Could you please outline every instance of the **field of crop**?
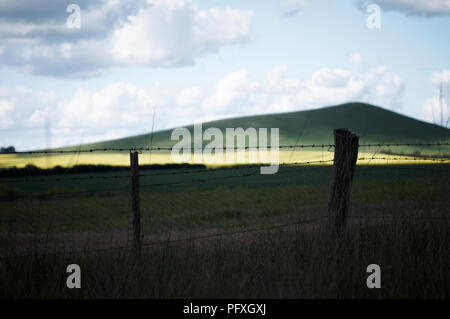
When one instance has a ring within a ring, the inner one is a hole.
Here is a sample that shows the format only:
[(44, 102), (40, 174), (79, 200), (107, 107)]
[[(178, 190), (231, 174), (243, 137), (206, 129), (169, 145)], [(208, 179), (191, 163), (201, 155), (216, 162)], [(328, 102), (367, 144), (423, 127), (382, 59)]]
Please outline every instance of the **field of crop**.
[[(106, 165), (129, 166), (130, 162), (130, 157), (126, 152), (106, 153), (97, 153), (62, 154), (45, 156), (41, 155), (8, 154), (0, 156), (0, 168), (4, 168), (15, 167), (22, 168), (28, 165), (32, 165), (42, 168), (51, 168), (56, 166), (69, 167), (76, 165)], [(331, 149), (323, 148), (319, 151), (315, 150), (310, 151), (300, 150), (279, 150), (279, 163), (302, 163), (312, 161), (332, 161), (333, 157), (333, 153)], [(388, 159), (394, 159), (396, 164), (417, 163), (427, 163), (427, 160), (419, 156), (411, 154), (403, 155), (382, 153), (383, 149), (380, 147), (374, 152), (360, 152), (359, 157), (366, 160), (360, 160), (359, 164), (393, 164)], [(147, 153), (141, 154), (139, 161), (141, 165), (154, 164), (162, 164), (173, 163), (170, 152), (165, 151), (156, 151), (151, 154)], [(212, 167), (227, 165), (225, 156), (219, 161), (212, 157), (204, 157), (202, 163)], [(261, 163), (261, 161), (250, 162), (252, 156), (248, 150), (243, 157), (245, 163)], [(441, 161), (450, 164), (450, 159), (446, 158)], [(192, 155), (190, 164), (196, 164)], [(239, 155), (235, 152), (235, 159)], [(439, 153), (434, 156), (439, 157)]]
[[(137, 261), (132, 254), (131, 208), (129, 178), (126, 172), (103, 172), (95, 176), (126, 176), (122, 178), (68, 181), (0, 183), (1, 212), (0, 217), (0, 296), (4, 298), (43, 297), (73, 297), (96, 298), (100, 297), (211, 298), (222, 297), (315, 298), (344, 297), (371, 298), (386, 297), (449, 298), (450, 278), (448, 271), (450, 265), (449, 164), (369, 165), (357, 165), (352, 192), (350, 211), (346, 231), (338, 238), (327, 229), (327, 204), (332, 166), (283, 166), (276, 175), (258, 175), (258, 167), (227, 170), (192, 171), (188, 174), (172, 174), (180, 170), (163, 171), (141, 170), (142, 174), (152, 175), (141, 178), (141, 214), (143, 249), (141, 258)], [(65, 288), (66, 266), (73, 263), (81, 265), (83, 288), (75, 291)], [(380, 264), (382, 271), (382, 289), (371, 290), (365, 285), (367, 264)], [(43, 177), (85, 177), (92, 174), (85, 173)]]

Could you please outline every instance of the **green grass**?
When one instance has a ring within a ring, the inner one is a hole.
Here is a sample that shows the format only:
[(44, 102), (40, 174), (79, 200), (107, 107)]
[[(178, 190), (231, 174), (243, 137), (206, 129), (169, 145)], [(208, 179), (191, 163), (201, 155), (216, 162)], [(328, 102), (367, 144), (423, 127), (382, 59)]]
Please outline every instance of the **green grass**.
[[(36, 256), (0, 260), (0, 298), (124, 298), (135, 297), (160, 298), (448, 298), (450, 294), (449, 198), (449, 165), (357, 166), (352, 192), (350, 212), (346, 232), (338, 239), (325, 226), (326, 219), (309, 224), (294, 225), (297, 221), (325, 216), (332, 167), (283, 167), (277, 175), (212, 180), (204, 183), (191, 183), (141, 188), (141, 217), (144, 242), (158, 242), (279, 225), (291, 225), (277, 230), (256, 232), (207, 239), (144, 247), (141, 261), (136, 262), (128, 249), (66, 255), (62, 251), (83, 251), (128, 246), (132, 244), (129, 180), (101, 180), (65, 183), (14, 183), (14, 192), (20, 194), (56, 193), (110, 188), (125, 190), (118, 192), (95, 193), (91, 196), (24, 198), (7, 198), (0, 202), (0, 256), (36, 254)], [(217, 177), (249, 173), (255, 168), (229, 171), (211, 171), (207, 173), (141, 178), (141, 185), (188, 181), (206, 176)], [(73, 262), (82, 267), (82, 290), (65, 289), (65, 268)], [(382, 270), (382, 290), (368, 290), (365, 284), (367, 264), (378, 263)], [(2, 186), (5, 193), (10, 192), (11, 184)]]
[[(171, 244), (144, 248), (141, 260), (136, 261), (128, 250), (67, 256), (52, 256), (2, 261), (0, 269), (0, 297), (5, 298), (449, 298), (450, 291), (448, 223), (425, 221), (416, 222), (412, 221), (402, 222), (387, 220), (381, 223), (365, 222), (350, 222), (343, 237), (334, 237), (321, 225), (292, 227), (287, 230), (236, 236), (213, 240)], [(82, 270), (82, 288), (71, 290), (65, 288), (66, 273), (65, 268), (72, 263), (78, 263)], [(382, 272), (381, 289), (370, 290), (366, 286), (366, 267), (373, 263), (380, 264)]]

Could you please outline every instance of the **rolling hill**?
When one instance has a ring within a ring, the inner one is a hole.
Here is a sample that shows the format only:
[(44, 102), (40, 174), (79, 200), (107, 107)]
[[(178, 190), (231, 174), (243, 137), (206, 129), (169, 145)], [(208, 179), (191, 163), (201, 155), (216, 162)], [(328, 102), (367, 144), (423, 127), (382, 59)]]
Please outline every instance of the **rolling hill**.
[[(385, 143), (427, 143), (450, 142), (450, 129), (445, 128), (418, 120), (372, 105), (360, 103), (348, 103), (340, 105), (311, 110), (285, 113), (260, 115), (226, 119), (203, 123), (203, 130), (212, 127), (218, 128), (225, 134), (226, 128), (279, 128), (280, 136), (280, 145), (317, 144), (333, 144), (333, 129), (338, 128), (348, 128), (360, 136), (360, 144)], [(0, 167), (15, 166), (21, 167), (29, 163), (42, 167), (58, 165), (67, 166), (75, 164), (112, 164), (127, 165), (129, 158), (125, 152), (114, 154), (108, 153), (108, 158), (99, 153), (76, 155), (59, 155), (56, 160), (50, 160), (40, 155), (21, 155), (4, 158), (0, 163)], [(171, 129), (157, 132), (146, 134), (78, 146), (59, 148), (55, 150), (82, 150), (102, 148), (146, 148), (151, 146), (170, 147), (179, 141), (171, 141)], [(419, 154), (423, 155), (450, 154), (450, 147), (402, 146), (400, 147), (380, 147), (373, 149), (360, 151), (369, 154)], [(306, 150), (286, 151), (280, 160), (290, 161), (310, 159), (324, 158), (323, 150), (318, 149), (310, 150)], [(145, 157), (146, 163), (165, 163), (170, 162), (170, 152), (159, 152), (153, 152), (149, 158)], [(193, 125), (185, 127), (190, 130), (193, 138)], [(328, 152), (327, 158), (333, 154)]]
[[(301, 144), (324, 144), (333, 143), (333, 128), (348, 128), (360, 136), (360, 143), (425, 143), (446, 142), (450, 141), (450, 130), (442, 127), (421, 121), (372, 105), (360, 103), (348, 103), (340, 105), (311, 110), (285, 113), (250, 116), (220, 120), (203, 123), (203, 129), (210, 127), (217, 127), (224, 132), (227, 127), (235, 128), (240, 127), (245, 129), (249, 127), (260, 128), (280, 128), (280, 145)], [(81, 149), (98, 148), (111, 148), (150, 147), (151, 133), (140, 135), (97, 143), (83, 145)], [(170, 137), (172, 130), (166, 130), (153, 133), (153, 146), (173, 146), (177, 141), (171, 141)], [(193, 125), (185, 127), (193, 133)], [(60, 148), (62, 149), (78, 149), (78, 147)]]

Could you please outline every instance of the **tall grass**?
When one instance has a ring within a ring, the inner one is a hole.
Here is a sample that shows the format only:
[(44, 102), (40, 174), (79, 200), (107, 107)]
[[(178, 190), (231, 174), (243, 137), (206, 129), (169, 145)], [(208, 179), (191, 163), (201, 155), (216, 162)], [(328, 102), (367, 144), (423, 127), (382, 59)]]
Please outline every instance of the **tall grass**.
[[(295, 221), (323, 216), (326, 212), (328, 169), (316, 170), (314, 174), (279, 174), (280, 181), (247, 178), (222, 185), (212, 184), (197, 188), (188, 185), (182, 189), (159, 189), (141, 193), (143, 242), (162, 241), (157, 245), (144, 245), (141, 258), (137, 260), (129, 249), (106, 249), (131, 245), (129, 193), (115, 193), (86, 197), (32, 199), (13, 199), (1, 202), (0, 221), (0, 298), (335, 298), (450, 298), (450, 227), (448, 174), (440, 166), (432, 170), (428, 167), (411, 169), (381, 168), (358, 168), (352, 191), (352, 205), (346, 229), (342, 235), (336, 236), (325, 227), (325, 220), (296, 225)], [(289, 225), (275, 230), (244, 233), (206, 239), (169, 243), (173, 240), (280, 224)], [(79, 264), (82, 272), (81, 289), (67, 289), (66, 284), (68, 264)], [(366, 268), (370, 263), (381, 266), (381, 289), (368, 289)]]
[[(53, 255), (1, 260), (0, 269), (0, 298), (266, 298), (450, 298), (450, 246), (449, 221), (444, 219), (410, 219), (400, 220), (351, 218), (345, 233), (340, 236), (333, 236), (321, 223), (294, 226), (281, 230), (237, 235), (213, 239), (165, 244), (153, 247), (144, 247), (141, 259), (136, 260), (129, 250), (121, 250), (73, 255)], [(73, 263), (80, 264), (82, 271), (82, 289), (66, 289), (66, 266)], [(366, 267), (370, 264), (381, 265), (381, 289), (368, 289), (366, 285)]]

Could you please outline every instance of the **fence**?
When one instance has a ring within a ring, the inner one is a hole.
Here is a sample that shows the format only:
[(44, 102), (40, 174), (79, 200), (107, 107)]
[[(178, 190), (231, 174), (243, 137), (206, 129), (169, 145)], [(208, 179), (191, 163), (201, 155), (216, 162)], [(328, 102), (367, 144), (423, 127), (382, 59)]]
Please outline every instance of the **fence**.
[[(326, 220), (331, 229), (338, 234), (343, 232), (348, 218), (377, 218), (377, 216), (349, 216), (348, 211), (350, 206), (351, 192), (355, 169), (357, 162), (364, 162), (368, 165), (374, 160), (384, 160), (388, 163), (395, 162), (446, 164), (450, 163), (450, 156), (445, 155), (435, 156), (425, 156), (375, 155), (358, 157), (358, 149), (363, 148), (398, 147), (403, 146), (419, 146), (436, 147), (449, 146), (450, 143), (420, 143), (416, 144), (408, 143), (364, 144), (359, 145), (358, 137), (346, 129), (334, 131), (335, 144), (280, 145), (279, 149), (294, 149), (317, 148), (329, 150), (334, 148), (334, 158), (329, 160), (315, 160), (309, 161), (280, 163), (280, 167), (290, 167), (285, 171), (281, 171), (277, 174), (291, 174), (297, 171), (301, 172), (326, 169), (333, 167), (333, 172), (329, 190), (327, 212), (321, 215), (290, 222), (223, 232), (172, 239), (143, 241), (141, 231), (141, 190), (185, 184), (190, 185), (233, 179), (246, 178), (259, 175), (259, 171), (250, 171), (260, 167), (257, 165), (243, 165), (210, 169), (182, 169), (145, 174), (139, 172), (139, 153), (147, 151), (171, 151), (172, 147), (128, 148), (102, 148), (82, 150), (51, 150), (19, 152), (13, 154), (69, 154), (104, 152), (130, 152), (130, 175), (108, 175), (104, 176), (94, 175), (72, 177), (68, 176), (40, 178), (0, 178), (0, 183), (16, 184), (21, 183), (64, 183), (80, 181), (88, 182), (97, 180), (110, 181), (126, 181), (130, 178), (130, 186), (117, 188), (104, 188), (88, 190), (28, 194), (20, 197), (24, 199), (63, 198), (102, 193), (114, 194), (131, 192), (131, 202), (132, 220), (128, 222), (133, 227), (132, 236), (133, 240), (132, 244), (120, 245), (104, 248), (96, 248), (58, 252), (46, 252), (45, 255), (60, 254), (70, 255), (75, 254), (132, 249), (137, 257), (140, 256), (142, 247), (208, 239), (257, 232), (261, 232), (301, 225), (312, 224), (319, 221)], [(160, 183), (141, 183), (141, 179), (158, 177), (167, 178), (174, 176), (188, 176), (194, 174), (194, 178), (175, 181), (164, 181)], [(424, 170), (440, 173), (449, 173), (448, 166), (433, 165), (433, 167), (399, 167), (395, 169)], [(20, 258), (30, 256), (30, 254), (19, 254), (8, 256), (1, 256), (1, 258)], [(237, 172), (241, 170), (245, 172), (228, 175), (210, 176), (218, 172)], [(366, 167), (375, 168), (382, 168), (382, 166), (374, 165)], [(251, 150), (251, 147), (238, 148), (233, 149)]]

